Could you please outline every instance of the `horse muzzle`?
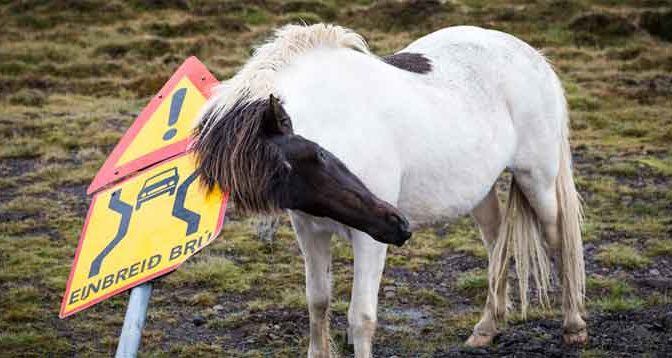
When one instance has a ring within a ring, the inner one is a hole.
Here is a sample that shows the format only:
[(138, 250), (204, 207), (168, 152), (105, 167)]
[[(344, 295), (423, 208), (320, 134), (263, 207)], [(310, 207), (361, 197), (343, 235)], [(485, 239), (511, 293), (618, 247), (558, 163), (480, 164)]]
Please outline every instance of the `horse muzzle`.
[(375, 240), (387, 244), (391, 244), (400, 247), (409, 239), (412, 237), (412, 232), (409, 228), (410, 226), (406, 218), (401, 213), (389, 213), (386, 218), (387, 229), (371, 235)]

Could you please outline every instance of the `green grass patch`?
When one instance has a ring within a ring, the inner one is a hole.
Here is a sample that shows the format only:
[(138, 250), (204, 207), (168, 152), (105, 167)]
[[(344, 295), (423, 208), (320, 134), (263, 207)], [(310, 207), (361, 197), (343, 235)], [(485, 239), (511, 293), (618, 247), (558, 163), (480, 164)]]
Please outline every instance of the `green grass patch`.
[(487, 270), (483, 269), (477, 269), (460, 274), (457, 281), (457, 288), (464, 293), (476, 298), (483, 299), (487, 296), (488, 284), (488, 279)]
[(606, 164), (600, 169), (600, 173), (611, 176), (619, 177), (632, 178), (636, 178), (642, 175), (641, 170), (638, 166), (637, 163), (628, 161), (629, 162), (619, 162)]
[(478, 258), (487, 259), (487, 251), (483, 243), (478, 239), (463, 237), (461, 238), (454, 237), (446, 239), (447, 246), (457, 252), (465, 253), (473, 256)]
[(31, 89), (23, 89), (9, 96), (9, 102), (14, 105), (31, 106), (35, 106), (39, 107), (45, 104), (47, 100), (47, 97), (45, 93), (39, 90)]
[(487, 259), (487, 251), (481, 239), (477, 228), (469, 217), (462, 217), (447, 225), (445, 237), (439, 237), (439, 247), (446, 248), (456, 252), (465, 253), (478, 258)]
[(665, 176), (672, 177), (672, 160), (668, 159), (667, 160), (663, 160), (655, 158), (643, 158), (638, 160), (638, 162), (650, 168), (657, 174)]
[(612, 267), (619, 266), (628, 269), (640, 269), (645, 267), (652, 263), (650, 259), (641, 255), (635, 248), (621, 244), (609, 244), (602, 247), (596, 257), (597, 261), (604, 265)]
[(626, 311), (631, 310), (640, 309), (644, 306), (645, 302), (641, 299), (637, 297), (629, 297), (625, 298), (621, 297), (616, 298), (609, 297), (605, 298), (599, 298), (590, 302), (589, 306), (596, 309), (609, 312), (613, 312)]
[(621, 298), (633, 292), (633, 288), (628, 284), (626, 280), (608, 277), (591, 275), (586, 278), (586, 290), (598, 292), (602, 297), (605, 293), (612, 298)]
[(423, 288), (416, 290), (412, 291), (413, 300), (419, 303), (424, 304), (435, 306), (444, 306), (448, 303), (447, 299), (442, 296), (434, 290), (429, 288)]
[(664, 239), (658, 239), (650, 240), (646, 242), (646, 254), (649, 256), (672, 256), (672, 240), (666, 238)]
[(189, 261), (178, 270), (167, 277), (166, 282), (177, 287), (192, 285), (202, 285), (208, 287), (220, 289), (224, 291), (240, 293), (250, 290), (252, 282), (255, 278), (254, 274), (246, 271), (244, 268), (223, 257), (210, 256), (206, 256), (195, 260), (193, 259)]
[(205, 306), (212, 306), (216, 304), (217, 300), (217, 298), (215, 294), (211, 292), (200, 292), (195, 294), (194, 294), (189, 300), (192, 305)]
[(21, 356), (29, 350), (31, 355), (40, 356), (72, 355), (72, 347), (65, 338), (57, 337), (55, 333), (51, 332), (27, 332), (3, 332), (0, 336), (0, 346), (3, 350), (3, 354), (9, 356)]

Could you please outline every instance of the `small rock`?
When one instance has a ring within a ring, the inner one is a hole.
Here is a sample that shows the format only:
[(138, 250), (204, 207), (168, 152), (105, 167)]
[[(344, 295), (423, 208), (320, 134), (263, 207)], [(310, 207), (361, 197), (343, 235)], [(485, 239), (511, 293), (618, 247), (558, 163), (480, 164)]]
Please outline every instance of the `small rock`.
[(206, 323), (206, 319), (204, 317), (200, 316), (194, 316), (192, 319), (192, 323), (197, 327), (202, 325)]
[(277, 325), (275, 325), (272, 327), (276, 330), (280, 329), (280, 326), (276, 324)]
[(213, 306), (213, 310), (216, 311), (220, 311), (224, 309), (224, 307), (223, 306), (218, 304), (218, 305)]
[(639, 325), (633, 328), (629, 335), (632, 334), (631, 338), (641, 339), (650, 336), (650, 331), (643, 326), (639, 326)]
[(394, 286), (384, 286), (383, 291), (386, 292), (396, 292), (396, 287)]
[(659, 270), (654, 268), (654, 269), (649, 270), (649, 274), (653, 276), (658, 276), (660, 275), (660, 271)]

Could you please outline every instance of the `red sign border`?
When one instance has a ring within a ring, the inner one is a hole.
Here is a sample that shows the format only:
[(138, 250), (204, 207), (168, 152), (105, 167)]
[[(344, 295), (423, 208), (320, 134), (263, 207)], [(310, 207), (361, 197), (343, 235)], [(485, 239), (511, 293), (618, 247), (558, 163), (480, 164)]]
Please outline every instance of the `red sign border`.
[[(140, 280), (131, 282), (85, 304), (69, 311), (65, 312), (66, 303), (71, 287), (72, 281), (79, 257), (87, 231), (89, 220), (95, 206), (96, 200), (102, 191), (95, 194), (89, 207), (84, 225), (81, 234), (67, 283), (61, 306), (59, 313), (59, 318), (64, 318), (90, 307), (106, 299), (133, 287), (152, 280), (169, 272), (175, 270), (186, 261), (186, 260), (156, 272)], [(216, 228), (212, 235), (213, 241), (220, 232), (223, 226), (229, 195), (227, 192), (222, 192), (223, 198)], [(181, 158), (190, 154), (185, 153), (176, 158), (158, 163), (152, 166), (148, 170)], [(118, 188), (135, 177), (129, 177), (109, 188), (111, 190)], [(198, 252), (208, 245), (203, 245), (197, 252)]]
[(181, 65), (142, 111), (122, 137), (92, 181), (87, 190), (88, 196), (106, 186), (153, 164), (175, 156), (186, 151), (190, 142), (188, 138), (161, 148), (117, 167), (118, 161), (159, 106), (163, 101), (166, 94), (171, 92), (181, 79), (186, 76), (206, 98), (210, 97), (212, 87), (219, 82), (195, 56), (191, 56)]

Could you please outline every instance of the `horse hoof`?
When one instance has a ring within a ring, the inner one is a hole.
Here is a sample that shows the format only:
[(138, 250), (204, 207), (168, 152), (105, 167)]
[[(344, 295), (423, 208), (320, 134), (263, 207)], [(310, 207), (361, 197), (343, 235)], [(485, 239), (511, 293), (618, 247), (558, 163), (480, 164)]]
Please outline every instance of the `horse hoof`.
[(588, 330), (584, 329), (577, 332), (569, 333), (566, 333), (568, 332), (563, 333), (563, 340), (565, 344), (570, 345), (582, 345), (586, 344), (588, 337), (587, 331)]
[(486, 335), (472, 334), (469, 338), (465, 343), (468, 347), (476, 348), (488, 346), (490, 345), (494, 337), (494, 335)]

